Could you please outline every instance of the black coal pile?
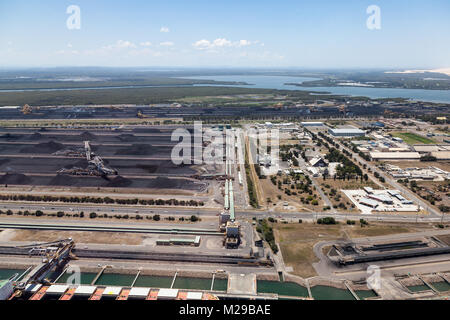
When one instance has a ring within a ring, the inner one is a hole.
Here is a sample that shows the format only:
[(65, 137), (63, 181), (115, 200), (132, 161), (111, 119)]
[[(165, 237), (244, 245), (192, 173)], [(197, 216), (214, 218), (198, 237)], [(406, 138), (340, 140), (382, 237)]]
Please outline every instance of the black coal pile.
[(115, 155), (149, 155), (153, 153), (152, 148), (153, 147), (147, 144), (133, 144), (132, 146), (120, 149), (116, 151)]
[(10, 162), (12, 160), (8, 159), (0, 159), (0, 166), (4, 165), (5, 164)]
[(48, 185), (53, 186), (75, 186), (77, 183), (77, 179), (73, 177), (66, 175), (56, 175), (48, 184)]
[(132, 181), (121, 176), (117, 176), (108, 182), (105, 186), (106, 187), (122, 187), (124, 188), (130, 186), (132, 183)]
[(81, 136), (79, 136), (82, 141), (91, 141), (96, 140), (97, 136), (89, 132), (85, 132), (81, 134), (79, 135)]
[(37, 132), (33, 134), (28, 137), (29, 140), (38, 141), (36, 140), (40, 140), (44, 137), (39, 133)]
[(81, 159), (79, 160), (73, 164), (64, 166), (65, 169), (70, 169), (75, 167), (82, 168), (84, 169), (88, 167), (88, 163), (87, 160), (83, 159)]
[(19, 139), (19, 136), (15, 135), (12, 135), (11, 133), (7, 133), (2, 135), (1, 134), (0, 139), (5, 140), (15, 140)]
[(159, 177), (155, 179), (147, 186), (150, 188), (172, 189), (176, 189), (180, 187), (179, 181), (175, 180), (176, 179), (171, 179), (164, 177)]
[(131, 142), (136, 141), (136, 137), (132, 134), (122, 134), (116, 137), (116, 138), (120, 140), (120, 141), (127, 142)]
[(65, 148), (65, 146), (59, 143), (53, 141), (49, 141), (51, 142), (36, 144), (38, 145), (27, 146), (20, 150), (20, 153), (29, 153), (46, 154), (46, 153), (50, 154), (56, 152)]
[(149, 173), (155, 173), (158, 169), (159, 166), (155, 165), (137, 165), (137, 168), (144, 170), (145, 170)]
[(13, 173), (8, 173), (0, 177), (0, 184), (10, 184), (15, 185), (13, 184), (20, 185), (30, 184), (32, 180), (31, 178), (23, 174)]

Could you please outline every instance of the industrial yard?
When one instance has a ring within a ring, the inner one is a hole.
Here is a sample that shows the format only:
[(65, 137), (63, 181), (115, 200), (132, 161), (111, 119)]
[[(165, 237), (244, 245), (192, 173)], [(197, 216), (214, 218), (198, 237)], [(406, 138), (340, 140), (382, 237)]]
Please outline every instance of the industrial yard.
[[(210, 167), (206, 166), (200, 167), (192, 165), (176, 166), (170, 160), (171, 151), (176, 142), (171, 142), (171, 129), (140, 129), (113, 130), (90, 130), (24, 129), (3, 129), (0, 135), (0, 182), (3, 190), (8, 191), (6, 187), (23, 186), (25, 191), (28, 186), (39, 186), (41, 191), (51, 187), (60, 187), (66, 190), (83, 191), (83, 188), (95, 188), (97, 193), (114, 194), (127, 193), (126, 189), (145, 189), (144, 193), (160, 194), (177, 196), (190, 194), (200, 197), (208, 194), (217, 181), (203, 177), (209, 174), (215, 175), (225, 169), (216, 166)], [(102, 158), (103, 172), (89, 169), (89, 161), (86, 157), (86, 141), (94, 154)]]

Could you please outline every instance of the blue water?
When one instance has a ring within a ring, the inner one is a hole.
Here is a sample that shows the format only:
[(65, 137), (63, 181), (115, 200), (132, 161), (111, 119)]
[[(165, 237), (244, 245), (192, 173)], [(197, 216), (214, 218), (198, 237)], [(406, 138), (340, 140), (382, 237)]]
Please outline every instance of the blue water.
[[(419, 101), (424, 101), (440, 103), (450, 103), (450, 90), (431, 90), (417, 89), (383, 88), (351, 87), (300, 87), (292, 85), (286, 85), (286, 83), (302, 83), (306, 81), (320, 80), (318, 78), (283, 76), (267, 76), (233, 75), (225, 76), (207, 76), (179, 77), (184, 79), (207, 80), (241, 82), (248, 83), (248, 85), (229, 85), (235, 87), (286, 90), (301, 90), (327, 92), (331, 94), (353, 96), (362, 96), (374, 99), (381, 98), (401, 98)], [(66, 91), (89, 90), (104, 90), (119, 89), (142, 88), (169, 87), (191, 87), (191, 85), (158, 85), (132, 86), (101, 87), (71, 88), (28, 89), (0, 90), (1, 92), (50, 91)], [(192, 86), (228, 86), (226, 85), (196, 84)]]
[(301, 83), (308, 81), (319, 80), (312, 78), (285, 76), (262, 76), (235, 75), (231, 76), (210, 76), (182, 77), (188, 79), (227, 81), (244, 82), (251, 85), (232, 85), (236, 87), (287, 90), (298, 90), (319, 91), (328, 92), (332, 94), (354, 96), (365, 96), (373, 99), (382, 98), (403, 98), (412, 100), (433, 102), (442, 103), (450, 103), (450, 90), (435, 90), (413, 89), (381, 88), (353, 87), (301, 87), (290, 85), (285, 85), (285, 83)]

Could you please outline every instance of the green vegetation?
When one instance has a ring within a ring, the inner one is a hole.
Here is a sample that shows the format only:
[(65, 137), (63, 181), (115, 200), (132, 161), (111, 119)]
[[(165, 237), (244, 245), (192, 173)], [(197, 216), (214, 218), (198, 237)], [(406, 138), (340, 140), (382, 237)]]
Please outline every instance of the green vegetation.
[(334, 219), (336, 218), (330, 217), (326, 217), (324, 218), (319, 218), (317, 221), (318, 224), (329, 225), (335, 225), (339, 223)]
[(246, 152), (245, 163), (245, 169), (246, 173), (247, 185), (248, 192), (250, 205), (255, 208), (258, 208), (259, 206), (256, 193), (256, 189), (253, 181), (251, 175), (251, 169), (249, 161), (249, 156), (248, 152)]
[(258, 232), (262, 234), (262, 238), (268, 243), (271, 249), (275, 254), (278, 253), (279, 249), (275, 242), (275, 239), (272, 226), (264, 219), (265, 220), (260, 220), (258, 221), (258, 225), (256, 229), (257, 231)]
[[(201, 86), (191, 87), (178, 87), (147, 87), (135, 88), (79, 90), (43, 91), (27, 91), (18, 93), (16, 92), (0, 92), (0, 105), (8, 105), (21, 106), (27, 104), (34, 106), (63, 105), (97, 105), (130, 104), (143, 105), (172, 102), (189, 97), (212, 97), (232, 95), (261, 94), (271, 94), (282, 95), (311, 102), (317, 99), (331, 96), (310, 96), (308, 91), (288, 91), (267, 89), (229, 87), (206, 87)], [(251, 105), (244, 105), (236, 104), (237, 107), (251, 107)]]
[(411, 145), (418, 144), (433, 144), (436, 142), (428, 138), (420, 136), (416, 134), (407, 132), (396, 132), (391, 134), (391, 135), (395, 137), (400, 138), (406, 143)]
[(142, 199), (112, 199), (108, 197), (100, 198), (102, 197), (67, 197), (63, 196), (59, 197), (55, 196), (45, 196), (23, 195), (0, 195), (0, 200), (5, 201), (17, 201), (40, 202), (52, 202), (75, 203), (84, 203), (107, 204), (132, 205), (155, 206), (194, 206), (192, 207), (204, 206), (204, 203), (193, 200), (188, 201), (172, 199), (168, 200), (159, 199), (155, 200), (151, 199), (150, 200)]

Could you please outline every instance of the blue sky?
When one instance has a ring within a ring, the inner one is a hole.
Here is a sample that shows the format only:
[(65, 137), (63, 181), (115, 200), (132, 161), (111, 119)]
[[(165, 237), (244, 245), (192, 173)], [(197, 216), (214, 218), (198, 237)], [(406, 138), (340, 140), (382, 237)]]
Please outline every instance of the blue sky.
[[(385, 1), (375, 0), (326, 0), (306, 1), (279, 0), (275, 1), (259, 0), (222, 1), (186, 0), (145, 1), (141, 0), (113, 1), (101, 0), (0, 0), (0, 67), (29, 66), (180, 66), (203, 67), (227, 66), (234, 67), (369, 68), (431, 68), (450, 67), (450, 0), (389, 0)], [(381, 30), (369, 30), (365, 24), (369, 15), (365, 12), (369, 5), (378, 5), (381, 10)], [(69, 30), (65, 24), (69, 16), (65, 11), (69, 5), (78, 5), (81, 11), (81, 29)]]

